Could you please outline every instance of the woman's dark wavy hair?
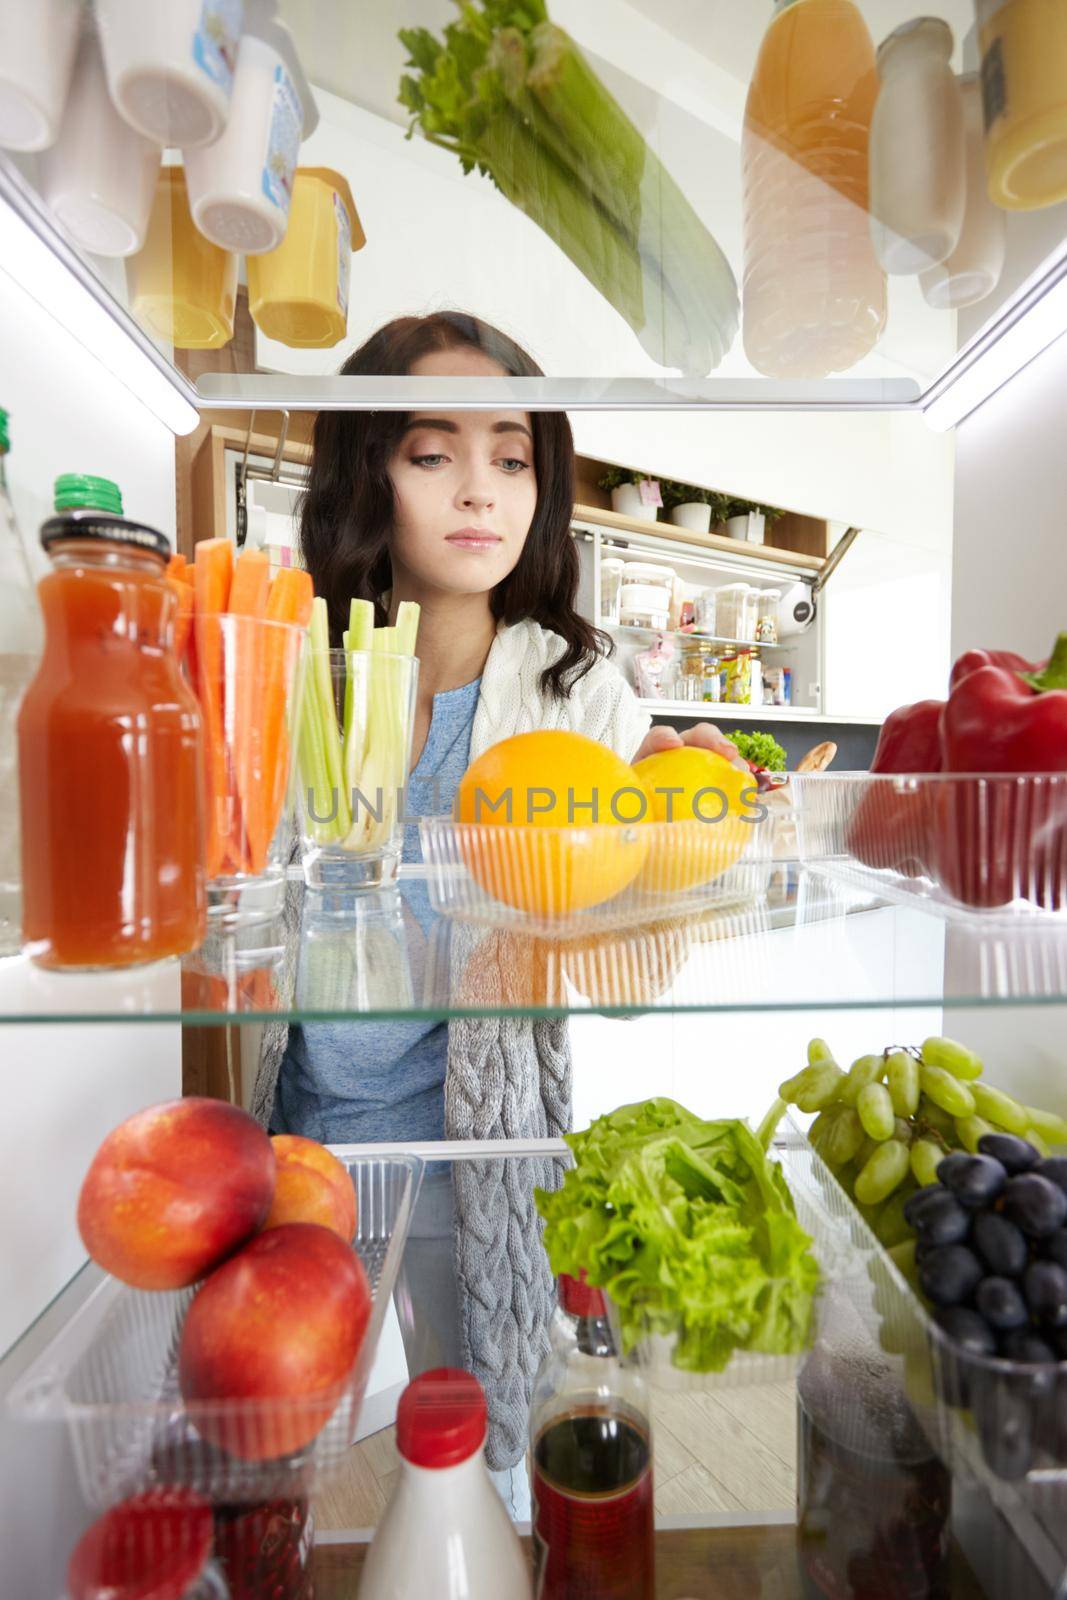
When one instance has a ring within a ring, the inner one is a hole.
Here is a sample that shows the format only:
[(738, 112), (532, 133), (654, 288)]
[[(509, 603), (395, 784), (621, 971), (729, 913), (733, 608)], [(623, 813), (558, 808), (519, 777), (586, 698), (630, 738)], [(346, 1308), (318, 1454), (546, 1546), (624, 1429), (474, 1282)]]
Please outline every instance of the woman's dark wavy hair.
[[(387, 620), (382, 597), (392, 584), (389, 542), (395, 515), (394, 492), (387, 468), (407, 416), (403, 412), (323, 411), (316, 418), (307, 487), (301, 502), (301, 545), (305, 563), (328, 607), (331, 643), (340, 645), (352, 598), (371, 599), (379, 626)], [(534, 517), (520, 558), (514, 570), (490, 594), (492, 616), (509, 624), (530, 618), (564, 638), (567, 649), (542, 675), (542, 691), (563, 700), (601, 655), (611, 654), (612, 643), (574, 609), (581, 568), (570, 526), (575, 496), (573, 436), (565, 412), (536, 412), (531, 414), (538, 493)], [(507, 335), (470, 314), (448, 311), (396, 319), (375, 332), (341, 367), (342, 375), (406, 375), (420, 358), (432, 352), (471, 346), (494, 359), (509, 376), (543, 377), (540, 367)]]

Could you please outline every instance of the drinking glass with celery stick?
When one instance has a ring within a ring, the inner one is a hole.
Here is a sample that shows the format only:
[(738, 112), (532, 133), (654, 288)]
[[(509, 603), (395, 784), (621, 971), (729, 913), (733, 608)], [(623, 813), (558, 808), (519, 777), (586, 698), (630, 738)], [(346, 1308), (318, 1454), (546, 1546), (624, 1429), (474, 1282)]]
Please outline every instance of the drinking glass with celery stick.
[(413, 602), (400, 603), (395, 626), (375, 628), (372, 602), (353, 599), (342, 649), (330, 649), (326, 601), (317, 598), (312, 606), (308, 679), (299, 736), (299, 764), (304, 876), (309, 888), (350, 890), (375, 889), (396, 880), (403, 848), (404, 798), (411, 755), (418, 673), (415, 648), (420, 606)]

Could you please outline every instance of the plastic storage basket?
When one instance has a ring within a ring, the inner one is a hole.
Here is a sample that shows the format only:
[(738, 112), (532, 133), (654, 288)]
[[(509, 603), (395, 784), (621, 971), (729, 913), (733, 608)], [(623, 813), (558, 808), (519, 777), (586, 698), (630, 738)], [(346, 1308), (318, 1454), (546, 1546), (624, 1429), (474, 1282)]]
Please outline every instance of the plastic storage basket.
[(263, 1461), (238, 1459), (201, 1439), (177, 1391), (177, 1351), (183, 1316), (196, 1290), (141, 1292), (107, 1279), (25, 1373), (10, 1395), (9, 1404), (23, 1418), (67, 1421), (82, 1489), (88, 1504), (102, 1508), (155, 1482), (194, 1490), (215, 1502), (254, 1502), (293, 1492), (294, 1483), (306, 1494), (338, 1467), (353, 1441), (362, 1399), (408, 1231), (424, 1164), (415, 1156), (347, 1159), (357, 1198), (358, 1222), (354, 1246), (366, 1270), (374, 1297), (371, 1317), (355, 1367), (342, 1386), (314, 1400), (197, 1402), (196, 1412), (212, 1414), (212, 1431), (252, 1441), (267, 1431), (328, 1413), (313, 1443), (299, 1455)]
[(1067, 774), (915, 775), (813, 774), (793, 776), (800, 856), (806, 863), (860, 877), (866, 883), (876, 882), (888, 897), (921, 897), (948, 912), (981, 912), (987, 915), (1063, 913), (1067, 910)]
[(720, 822), (685, 821), (575, 827), (462, 823), (445, 816), (425, 819), (419, 824), (431, 903), (440, 913), (469, 921), (554, 937), (565, 937), (753, 901), (767, 892), (778, 818), (729, 815)]

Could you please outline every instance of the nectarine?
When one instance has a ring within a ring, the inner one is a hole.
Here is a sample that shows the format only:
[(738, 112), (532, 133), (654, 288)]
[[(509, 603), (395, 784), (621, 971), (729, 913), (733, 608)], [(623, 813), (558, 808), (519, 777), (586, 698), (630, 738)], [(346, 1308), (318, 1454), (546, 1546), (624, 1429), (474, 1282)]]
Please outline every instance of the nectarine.
[(357, 1217), (356, 1197), (351, 1178), (342, 1163), (319, 1142), (299, 1135), (281, 1134), (271, 1138), (277, 1162), (277, 1174), (274, 1198), (263, 1229), (270, 1229), (289, 1222), (316, 1223), (329, 1228), (350, 1245), (355, 1233)]
[(219, 1100), (193, 1097), (152, 1106), (128, 1118), (106, 1137), (94, 1157), (81, 1188), (76, 1220), (89, 1256), (124, 1283), (143, 1289), (172, 1289), (195, 1283), (260, 1228), (269, 1210), (274, 1191), (276, 1160), (269, 1138), (252, 1117), (239, 1108)]
[[(370, 1315), (373, 1297), (359, 1256), (332, 1231), (316, 1224), (292, 1223), (262, 1232), (219, 1268), (197, 1292), (187, 1311), (179, 1346), (179, 1385), (195, 1427), (204, 1438), (242, 1459), (261, 1460), (293, 1453), (307, 1446), (330, 1417), (358, 1355)], [(226, 1407), (207, 1402), (264, 1401), (261, 1407)]]

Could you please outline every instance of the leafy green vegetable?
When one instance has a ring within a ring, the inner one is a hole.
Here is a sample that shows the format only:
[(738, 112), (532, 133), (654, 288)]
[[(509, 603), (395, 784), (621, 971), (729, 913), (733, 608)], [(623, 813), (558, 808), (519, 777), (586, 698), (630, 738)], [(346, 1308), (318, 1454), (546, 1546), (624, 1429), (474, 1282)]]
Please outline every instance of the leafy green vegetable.
[(424, 27), (399, 30), (413, 72), (402, 76), (398, 98), (411, 114), (409, 138), (417, 125), (428, 140), (457, 154), (466, 173), (477, 169), (549, 236), (634, 329), (647, 352), (659, 363), (700, 377), (718, 365), (735, 338), (739, 322), (738, 288), (728, 262), (685, 196), (566, 33), (551, 22), (543, 0), (454, 0), (460, 17), (446, 26), (440, 39)]
[(786, 752), (770, 733), (758, 731), (746, 731), (738, 729), (727, 735), (736, 746), (741, 757), (757, 766), (772, 772), (785, 772), (787, 758)]
[(676, 1334), (674, 1365), (692, 1371), (721, 1371), (737, 1349), (782, 1354), (799, 1352), (808, 1342), (819, 1272), (780, 1169), (768, 1160), (759, 1139), (743, 1120), (704, 1121), (668, 1098), (654, 1098), (598, 1118), (587, 1131), (566, 1136), (577, 1162), (557, 1192), (537, 1192), (537, 1205), (546, 1222), (544, 1240), (553, 1272), (577, 1275), (584, 1269), (591, 1284), (608, 1290), (617, 1307), (626, 1350), (648, 1333)]

